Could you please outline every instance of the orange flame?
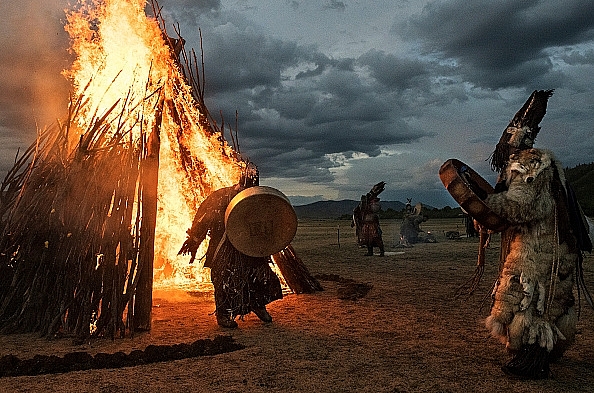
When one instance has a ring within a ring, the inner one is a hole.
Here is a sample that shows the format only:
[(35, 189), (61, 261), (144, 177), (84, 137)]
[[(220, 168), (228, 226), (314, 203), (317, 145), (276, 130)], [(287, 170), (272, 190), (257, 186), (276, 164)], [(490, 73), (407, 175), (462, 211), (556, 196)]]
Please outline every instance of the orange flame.
[[(186, 238), (186, 231), (191, 225), (196, 206), (213, 190), (234, 184), (238, 179), (244, 165), (236, 156), (227, 143), (208, 133), (200, 125), (199, 120), (202, 116), (178, 65), (172, 57), (157, 21), (144, 13), (145, 0), (81, 0), (76, 10), (68, 11), (66, 30), (70, 35), (76, 59), (71, 69), (63, 73), (72, 81), (74, 98), (85, 100), (84, 113), (78, 115), (81, 130), (96, 118), (106, 115), (130, 135), (130, 143), (141, 144), (143, 134), (155, 127), (156, 119), (155, 112), (161, 96), (165, 102), (160, 128), (158, 207), (155, 246), (154, 287), (179, 287), (198, 290), (210, 288), (210, 280), (203, 268), (202, 263), (188, 264), (188, 257), (180, 257), (176, 254)], [(199, 170), (187, 169), (187, 162), (200, 163)], [(78, 141), (80, 132), (69, 137), (72, 147)], [(207, 245), (205, 240), (198, 255), (204, 254)]]

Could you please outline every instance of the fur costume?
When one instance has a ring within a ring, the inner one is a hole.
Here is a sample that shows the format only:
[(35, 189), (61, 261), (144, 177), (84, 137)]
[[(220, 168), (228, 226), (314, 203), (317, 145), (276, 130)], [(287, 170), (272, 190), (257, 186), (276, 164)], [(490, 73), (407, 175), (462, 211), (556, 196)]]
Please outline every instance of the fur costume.
[(528, 99), (520, 110), (517, 112), (504, 131), (491, 157), (491, 162), (492, 168), (498, 172), (504, 170), (510, 155), (520, 150), (528, 149), (533, 147), (535, 140), (540, 130), (539, 122), (545, 117), (548, 100), (553, 94), (553, 90), (535, 90)]
[(581, 267), (582, 255), (576, 239), (571, 230), (564, 173), (561, 165), (550, 151), (533, 148), (519, 151), (509, 156), (509, 161), (501, 175), (507, 190), (489, 195), (485, 201), (491, 210), (507, 220), (511, 224), (502, 234), (502, 246), (499, 276), (493, 291), (491, 312), (484, 323), (493, 336), (501, 340), (515, 357), (503, 369), (507, 374), (528, 378), (547, 378), (549, 373), (548, 361), (557, 359), (574, 340), (577, 320), (573, 290), (576, 274), (576, 267)]

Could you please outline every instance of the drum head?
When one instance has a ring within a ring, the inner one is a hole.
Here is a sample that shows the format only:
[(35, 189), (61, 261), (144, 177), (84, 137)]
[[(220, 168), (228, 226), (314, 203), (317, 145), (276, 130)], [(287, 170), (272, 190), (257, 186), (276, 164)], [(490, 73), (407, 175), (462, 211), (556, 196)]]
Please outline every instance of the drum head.
[(274, 188), (263, 186), (255, 186), (243, 190), (233, 198), (226, 209), (225, 218), (225, 225), (227, 236), (234, 247), (244, 254), (255, 257), (262, 257), (272, 255), (282, 250), (289, 245), (296, 233), (297, 227), (297, 219), (295, 211), (286, 196)]
[(441, 166), (439, 173), (440, 179), (448, 191), (460, 206), (464, 210), (486, 228), (499, 233), (509, 226), (508, 221), (495, 213), (486, 205), (481, 197), (485, 197), (494, 192), (493, 187), (477, 173), (461, 161), (454, 159), (450, 159)]

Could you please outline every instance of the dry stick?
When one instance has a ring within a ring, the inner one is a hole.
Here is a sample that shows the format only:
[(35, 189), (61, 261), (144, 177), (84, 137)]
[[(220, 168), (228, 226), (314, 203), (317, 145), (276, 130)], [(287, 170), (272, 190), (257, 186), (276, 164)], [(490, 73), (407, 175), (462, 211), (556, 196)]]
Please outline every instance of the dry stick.
[[(51, 185), (55, 180), (55, 173), (51, 170), (47, 173), (49, 166), (42, 161), (37, 165), (38, 158), (44, 155), (43, 149), (49, 149), (47, 144), (41, 144), (41, 134), (29, 150), (32, 154), (32, 159), (24, 174), (18, 197), (15, 201), (10, 212), (11, 218), (18, 218), (10, 231), (16, 244), (27, 247), (20, 252), (26, 256), (16, 264), (14, 281), (23, 285), (14, 286), (12, 291), (4, 300), (2, 310), (3, 315), (7, 305), (15, 299), (14, 295), (25, 289), (24, 296), (16, 299), (21, 303), (15, 309), (13, 316), (17, 316), (19, 320), (9, 319), (9, 324), (4, 324), (5, 328), (15, 327), (27, 330), (34, 330), (40, 328), (43, 312), (37, 312), (38, 303), (43, 302), (43, 294), (48, 293), (49, 279), (46, 262), (46, 255), (52, 250), (41, 248), (40, 258), (31, 258), (31, 252), (39, 249), (40, 236), (47, 232), (48, 227), (44, 220), (39, 221), (40, 216), (49, 218), (48, 206), (52, 203), (39, 203), (47, 196), (52, 197), (55, 193)], [(36, 228), (40, 230), (29, 231), (33, 234), (25, 237), (19, 228), (26, 228), (29, 220), (39, 220), (29, 228)], [(25, 203), (21, 209), (20, 202), (31, 201), (31, 204)], [(15, 167), (13, 172), (18, 171), (19, 167)], [(22, 271), (27, 276), (21, 276)], [(21, 280), (26, 279), (30, 284)], [(12, 220), (8, 220), (9, 227)], [(36, 182), (40, 186), (34, 186)], [(47, 189), (51, 193), (46, 193)]]
[[(117, 154), (120, 159), (118, 177), (119, 181), (114, 186), (112, 204), (112, 210), (110, 214), (110, 218), (107, 226), (108, 230), (107, 251), (110, 258), (106, 258), (106, 266), (107, 270), (110, 275), (104, 278), (111, 286), (112, 291), (111, 296), (111, 313), (112, 327), (111, 331), (112, 337), (121, 326), (121, 317), (120, 302), (121, 292), (118, 284), (121, 280), (121, 267), (116, 267), (117, 250), (117, 246), (120, 242), (120, 233), (123, 227), (120, 223), (128, 224), (123, 219), (123, 211), (117, 208), (118, 202), (121, 198), (119, 190), (122, 188), (122, 176), (126, 176), (125, 166), (123, 160), (124, 154)], [(123, 334), (124, 330), (119, 332)], [(116, 214), (119, 210), (120, 214)], [(120, 250), (123, 248), (120, 245)]]
[[(80, 328), (84, 329), (83, 325), (78, 324), (76, 325), (80, 326)], [(83, 314), (88, 314), (85, 312), (83, 312)], [(87, 146), (87, 148), (91, 147), (92, 146)], [(85, 200), (84, 197), (83, 200)]]
[[(129, 301), (129, 297), (126, 291), (125, 285), (127, 277), (133, 277), (134, 273), (132, 266), (132, 261), (128, 266), (129, 256), (133, 254), (133, 260), (135, 260), (135, 253), (133, 253), (135, 245), (134, 243), (135, 239), (127, 227), (121, 226), (119, 235), (120, 243), (120, 260), (119, 265), (124, 266), (120, 283), (118, 290), (121, 295), (119, 306), (121, 313), (118, 317), (123, 321), (123, 313)], [(132, 224), (132, 215), (133, 211), (132, 207), (135, 197), (136, 183), (138, 176), (137, 172), (138, 162), (133, 151), (129, 151), (126, 168), (127, 168), (126, 180), (123, 201), (124, 209), (122, 222)]]
[[(129, 330), (131, 337), (134, 336), (135, 328), (135, 320), (134, 316), (136, 311), (134, 303), (137, 284), (141, 266), (139, 262), (140, 255), (141, 235), (140, 229), (142, 220), (142, 211), (140, 202), (142, 199), (142, 157), (146, 156), (147, 152), (147, 146), (146, 133), (144, 129), (144, 122), (141, 118), (140, 125), (140, 146), (136, 153), (135, 170), (135, 181), (133, 189), (134, 192), (132, 198), (133, 201), (138, 201), (138, 207), (136, 210), (136, 215), (133, 228), (134, 234), (134, 251), (133, 258), (128, 269), (129, 273), (126, 288), (126, 292), (123, 298), (124, 304), (123, 309), (127, 304), (128, 310), (126, 324)], [(161, 94), (161, 88), (158, 93)]]
[[(131, 237), (130, 231), (127, 225), (121, 225), (119, 229), (118, 237), (120, 245), (120, 250), (119, 263), (121, 276), (118, 277), (118, 292), (119, 296), (118, 303), (119, 311), (117, 317), (124, 327), (123, 320), (123, 313), (127, 303), (128, 303), (124, 285), (126, 281), (126, 276), (133, 276), (134, 272), (129, 270), (128, 261), (128, 257), (133, 250), (134, 245), (130, 243)], [(131, 224), (132, 218), (132, 207), (135, 196), (138, 162), (138, 158), (132, 149), (127, 155), (125, 169), (126, 167), (125, 181), (123, 188), (123, 196), (121, 199), (123, 208), (121, 213), (122, 215), (122, 222)]]
[[(132, 337), (134, 333), (134, 316), (135, 312), (133, 298), (136, 286), (136, 278), (138, 274), (137, 270), (140, 244), (140, 235), (139, 231), (141, 219), (141, 210), (137, 208), (134, 227), (134, 245), (133, 252), (134, 250), (133, 258), (130, 264), (129, 270), (129, 274), (126, 287), (126, 291), (124, 299), (128, 308), (127, 319), (127, 325)], [(135, 191), (134, 200), (140, 200), (140, 187), (135, 187)], [(137, 181), (139, 182), (140, 171), (138, 167), (137, 170)]]
[[(27, 308), (31, 301), (31, 292), (23, 292), (23, 288), (18, 285), (22, 280), (22, 273), (25, 274), (24, 280), (31, 276), (34, 281), (36, 276), (30, 274), (31, 269), (26, 265), (28, 261), (26, 260), (17, 264), (13, 278), (13, 284), (0, 305), (0, 315), (4, 315), (15, 298), (17, 302), (24, 302), (24, 306), (19, 307), (12, 315), (12, 317), (6, 316), (0, 319), (5, 319), (4, 330), (10, 329), (10, 325), (18, 326), (18, 322), (14, 323), (15, 318), (23, 314), (23, 310)], [(3, 237), (12, 243), (7, 246), (14, 252), (14, 244), (20, 244), (25, 249), (31, 248), (19, 240), (24, 232), (20, 230), (18, 224), (24, 221), (26, 223), (20, 227), (25, 229), (29, 216), (20, 217), (19, 212), (19, 204), (15, 201), (9, 214), (10, 220), (7, 221), (7, 226)], [(34, 160), (26, 169), (26, 177), (23, 182), (19, 191), (19, 200), (26, 200), (29, 188), (25, 186), (27, 182), (34, 182)], [(33, 145), (36, 158), (40, 150), (40, 138), (38, 138), (29, 150), (33, 152)], [(32, 193), (36, 193), (35, 186)], [(18, 228), (13, 228), (15, 223)], [(35, 194), (36, 196), (43, 194)]]
[(238, 112), (236, 109), (235, 118), (235, 136), (233, 144), (237, 152), (237, 153), (241, 154), (240, 149), (238, 135)]
[[(97, 266), (89, 273), (89, 286), (93, 289), (100, 271), (101, 273), (102, 290), (98, 289), (96, 294), (94, 290), (90, 294), (96, 298), (91, 303), (89, 321), (94, 312), (98, 316), (97, 323), (97, 329), (102, 329), (104, 325), (108, 323), (112, 313), (113, 306), (110, 300), (115, 261), (115, 247), (113, 243), (113, 223), (116, 218), (112, 210), (115, 184), (111, 184), (105, 191), (105, 197), (111, 196), (103, 221), (101, 234), (94, 234), (98, 242), (98, 249), (88, 256), (88, 262), (91, 263), (96, 259)], [(114, 181), (115, 175), (107, 169), (101, 171), (101, 175), (106, 177), (105, 180), (95, 178), (94, 180), (106, 184), (110, 181)], [(116, 148), (110, 150), (106, 156), (111, 164), (109, 169), (121, 167), (112, 156)], [(100, 302), (101, 309), (98, 308)], [(103, 164), (104, 160), (99, 164)], [(100, 217), (104, 216), (102, 213)]]

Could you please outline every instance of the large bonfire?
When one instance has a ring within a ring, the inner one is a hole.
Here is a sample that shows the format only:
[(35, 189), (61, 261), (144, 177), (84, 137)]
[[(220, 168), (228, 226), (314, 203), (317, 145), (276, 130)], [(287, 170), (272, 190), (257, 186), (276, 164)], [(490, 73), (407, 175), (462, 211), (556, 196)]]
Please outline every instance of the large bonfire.
[(155, 136), (160, 139), (158, 192), (159, 212), (157, 216), (156, 259), (157, 285), (192, 285), (199, 277), (199, 265), (187, 267), (177, 256), (177, 251), (185, 238), (185, 230), (190, 226), (194, 209), (211, 191), (234, 183), (245, 166), (233, 149), (227, 144), (215, 124), (209, 121), (199, 85), (193, 90), (188, 82), (197, 81), (191, 67), (181, 67), (182, 61), (183, 42), (181, 38), (173, 39), (167, 36), (164, 25), (159, 19), (148, 18), (144, 11), (145, 1), (93, 0), (89, 4), (69, 13), (66, 29), (72, 38), (72, 48), (77, 56), (71, 70), (64, 73), (72, 80), (75, 99), (84, 101), (75, 120), (76, 131), (69, 139), (78, 142), (79, 135), (101, 115), (103, 123), (111, 125), (101, 134), (106, 141), (123, 137), (131, 147), (148, 149), (144, 154), (157, 154), (150, 151), (150, 136), (153, 130), (159, 130)]
[(156, 3), (152, 3), (153, 17), (145, 15), (145, 0), (81, 0), (74, 10), (67, 11), (67, 26), (76, 60), (65, 75), (72, 82), (72, 94), (66, 118), (39, 132), (38, 139), (16, 161), (1, 185), (0, 218), (0, 332), (40, 331), (44, 336), (63, 332), (86, 338), (92, 333), (113, 335), (150, 327), (153, 278), (156, 286), (189, 286), (209, 283), (200, 263), (190, 264), (176, 255), (191, 224), (196, 206), (213, 190), (233, 184), (248, 165), (224, 139), (222, 130), (209, 116), (204, 103), (196, 57), (185, 52), (181, 37), (172, 40), (167, 34)]

